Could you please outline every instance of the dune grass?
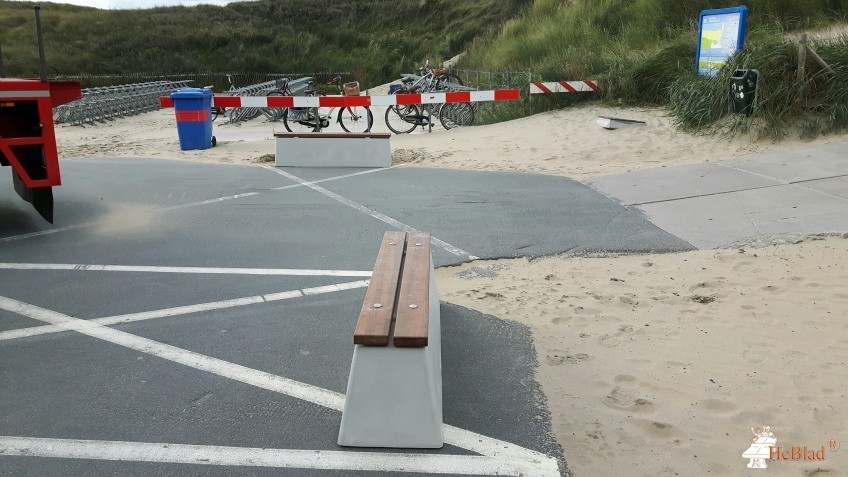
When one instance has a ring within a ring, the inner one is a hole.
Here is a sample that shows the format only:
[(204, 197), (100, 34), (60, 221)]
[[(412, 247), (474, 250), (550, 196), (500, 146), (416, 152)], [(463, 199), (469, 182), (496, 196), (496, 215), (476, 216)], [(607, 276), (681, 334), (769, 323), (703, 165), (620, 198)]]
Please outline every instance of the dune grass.
[[(533, 68), (541, 81), (596, 79), (603, 84), (602, 101), (615, 105), (656, 105), (670, 107), (678, 125), (688, 131), (729, 134), (750, 133), (756, 136), (779, 139), (795, 128), (803, 138), (834, 132), (848, 127), (846, 116), (848, 88), (845, 71), (848, 66), (848, 39), (842, 38), (812, 45), (837, 72), (836, 76), (826, 73), (808, 58), (806, 81), (795, 83), (798, 54), (797, 44), (787, 38), (786, 33), (845, 21), (848, 13), (848, 0), (749, 0), (745, 2), (700, 0), (623, 0), (571, 1), (537, 0), (523, 14), (507, 22), (498, 34), (476, 38), (460, 66), (468, 68)], [(749, 26), (746, 47), (715, 78), (707, 79), (695, 74), (697, 21), (700, 10), (733, 6), (743, 3), (749, 8)], [(729, 76), (735, 68), (757, 68), (761, 74), (755, 114), (750, 118), (730, 115)], [(499, 119), (522, 115), (522, 108), (503, 108)], [(536, 107), (561, 107), (563, 101), (539, 100)], [(584, 95), (570, 102), (593, 97)]]

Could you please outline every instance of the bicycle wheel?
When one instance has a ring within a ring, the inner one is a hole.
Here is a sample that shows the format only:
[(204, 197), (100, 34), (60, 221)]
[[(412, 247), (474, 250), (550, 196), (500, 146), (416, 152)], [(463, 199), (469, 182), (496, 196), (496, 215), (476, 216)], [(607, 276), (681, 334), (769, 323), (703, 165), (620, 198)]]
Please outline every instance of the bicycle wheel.
[(286, 108), (283, 114), (283, 123), (287, 131), (296, 133), (305, 132), (317, 131), (317, 122), (315, 116), (314, 108)]
[(365, 107), (354, 106), (352, 107), (341, 107), (338, 114), (338, 121), (344, 131), (356, 133), (365, 133), (370, 131), (373, 124), (373, 115), (369, 107)]
[(459, 76), (453, 73), (448, 73), (442, 76), (442, 82), (454, 83), (463, 86), (465, 85)]
[(398, 134), (411, 133), (421, 122), (423, 117), (416, 105), (400, 105), (396, 106), (391, 106), (386, 109), (385, 120), (387, 126), (393, 133)]
[(474, 109), (470, 103), (450, 103), (443, 105), (439, 114), (439, 121), (446, 130), (457, 127), (469, 126), (473, 123), (474, 117)]
[(221, 112), (221, 108), (213, 107), (212, 107), (210, 111), (210, 113), (211, 121), (215, 121)]

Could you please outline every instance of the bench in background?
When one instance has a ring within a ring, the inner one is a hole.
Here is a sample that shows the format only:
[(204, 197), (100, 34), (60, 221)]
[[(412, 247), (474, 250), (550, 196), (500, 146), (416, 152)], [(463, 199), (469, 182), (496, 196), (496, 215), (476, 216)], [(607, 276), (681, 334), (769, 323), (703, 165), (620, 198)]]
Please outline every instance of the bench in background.
[(389, 141), (391, 134), (387, 133), (339, 133), (305, 132), (303, 133), (274, 133), (275, 141), (275, 166), (280, 167), (290, 166), (303, 167), (391, 167), (391, 153)]

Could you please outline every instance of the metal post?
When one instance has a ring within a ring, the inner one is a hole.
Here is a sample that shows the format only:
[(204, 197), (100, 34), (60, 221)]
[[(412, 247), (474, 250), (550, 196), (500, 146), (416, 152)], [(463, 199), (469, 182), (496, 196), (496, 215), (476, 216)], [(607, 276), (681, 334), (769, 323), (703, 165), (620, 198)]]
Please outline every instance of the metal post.
[(42, 82), (47, 82), (46, 62), (40, 14), (41, 7), (37, 5), (34, 6), (36, 25), (39, 54), (39, 77)]

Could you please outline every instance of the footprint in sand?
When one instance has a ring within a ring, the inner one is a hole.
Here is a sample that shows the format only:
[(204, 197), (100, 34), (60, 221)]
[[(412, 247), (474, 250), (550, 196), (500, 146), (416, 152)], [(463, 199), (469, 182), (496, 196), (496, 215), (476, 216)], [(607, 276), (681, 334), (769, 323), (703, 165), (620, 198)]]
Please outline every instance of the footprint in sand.
[(650, 420), (637, 419), (633, 421), (634, 425), (649, 437), (677, 445), (688, 443), (688, 437), (683, 431), (672, 425), (667, 423)]
[(551, 323), (559, 325), (560, 324), (567, 324), (571, 322), (573, 318), (569, 316), (558, 316), (551, 319)]
[(577, 353), (575, 354), (550, 354), (546, 355), (545, 359), (547, 363), (552, 366), (557, 366), (561, 365), (565, 363), (572, 364), (578, 364), (591, 358), (591, 356), (587, 354), (583, 353)]
[(704, 400), (698, 401), (697, 405), (705, 409), (710, 413), (715, 414), (733, 414), (738, 408), (737, 406), (730, 402), (717, 399), (706, 399)]
[(825, 407), (823, 408), (818, 408), (814, 409), (813, 415), (816, 422), (824, 428), (831, 429), (844, 429), (844, 420), (841, 418), (839, 413), (831, 407)]
[(741, 353), (743, 358), (750, 363), (755, 364), (760, 364), (764, 363), (768, 360), (772, 350), (772, 346), (767, 343), (759, 342), (754, 343), (744, 343), (747, 349)]
[(614, 378), (615, 387), (600, 401), (605, 405), (611, 408), (619, 410), (644, 413), (652, 412), (654, 408), (654, 404), (641, 395), (637, 387), (637, 378), (630, 375), (619, 375)]
[(635, 327), (628, 325), (623, 325), (619, 327), (617, 332), (612, 334), (604, 334), (599, 339), (599, 345), (610, 348), (614, 348), (619, 346), (625, 342), (631, 340)]

